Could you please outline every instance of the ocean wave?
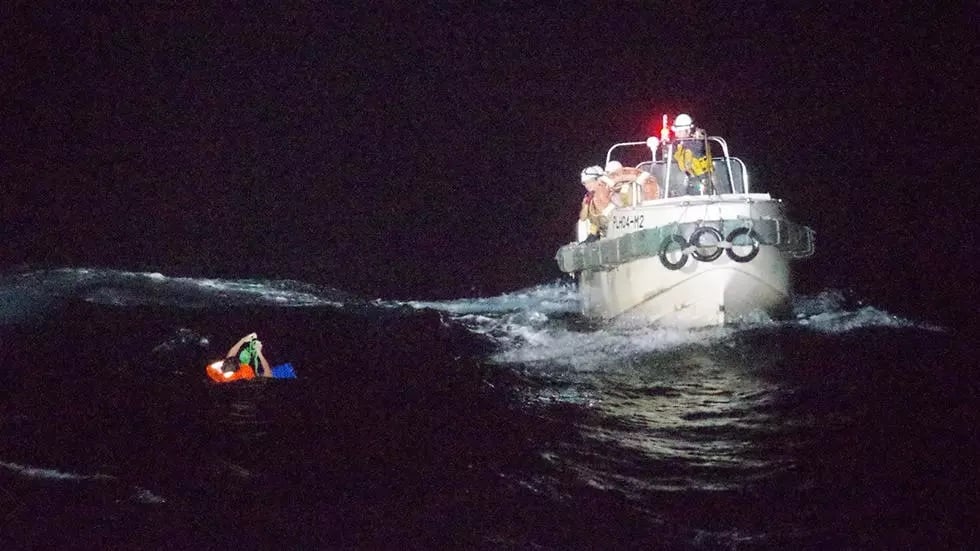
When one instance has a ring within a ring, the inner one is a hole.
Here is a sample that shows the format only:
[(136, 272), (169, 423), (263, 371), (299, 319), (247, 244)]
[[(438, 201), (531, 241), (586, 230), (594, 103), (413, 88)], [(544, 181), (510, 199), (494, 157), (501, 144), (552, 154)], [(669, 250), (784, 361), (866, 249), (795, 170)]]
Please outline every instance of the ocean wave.
[[(114, 483), (119, 481), (118, 477), (101, 473), (89, 474), (82, 474), (50, 468), (39, 467), (4, 461), (0, 461), (0, 467), (26, 478), (38, 480), (62, 482), (95, 482)], [(167, 503), (166, 499), (143, 487), (137, 486), (132, 489), (130, 499), (135, 502), (152, 505)]]
[(566, 282), (553, 282), (494, 297), (465, 298), (443, 301), (410, 301), (399, 304), (421, 309), (432, 309), (447, 313), (452, 319), (474, 333), (491, 338), (499, 347), (490, 359), (503, 364), (540, 364), (586, 371), (607, 369), (635, 357), (687, 347), (711, 347), (744, 334), (792, 329), (825, 333), (843, 333), (872, 328), (907, 328), (934, 331), (943, 330), (931, 325), (902, 318), (877, 308), (849, 301), (843, 291), (828, 289), (814, 295), (796, 295), (792, 303), (794, 320), (773, 320), (765, 316), (735, 325), (689, 329), (664, 327), (636, 320), (618, 321), (589, 320), (579, 315), (579, 296), (574, 285)]
[(945, 329), (932, 324), (914, 321), (900, 317), (870, 306), (864, 306), (854, 310), (828, 311), (801, 318), (795, 321), (794, 325), (805, 328), (826, 333), (845, 333), (856, 330), (876, 327), (881, 328), (899, 328), (916, 329), (934, 332), (941, 332)]
[(153, 505), (167, 503), (166, 499), (153, 493), (145, 488), (137, 487), (133, 496), (134, 500), (140, 503), (149, 504)]
[(76, 481), (93, 480), (117, 480), (115, 476), (100, 474), (80, 474), (62, 471), (55, 469), (37, 467), (4, 461), (0, 461), (0, 466), (6, 469), (28, 478), (51, 480)]
[(355, 297), (337, 289), (290, 280), (262, 279), (228, 279), (167, 276), (157, 272), (136, 272), (106, 269), (74, 268), (56, 269), (25, 272), (0, 277), (0, 295), (3, 305), (0, 309), (0, 323), (21, 321), (42, 315), (51, 306), (59, 301), (73, 299), (102, 305), (118, 307), (155, 306), (185, 308), (201, 308), (215, 306), (326, 307), (339, 308), (360, 302)]
[(495, 362), (509, 364), (544, 364), (568, 367), (578, 371), (604, 370), (635, 357), (690, 346), (708, 346), (721, 342), (732, 334), (735, 329), (724, 327), (705, 328), (697, 330), (666, 328), (652, 326), (613, 327), (591, 331), (582, 331), (554, 328), (517, 327), (512, 329), (514, 338), (492, 358)]
[(399, 303), (419, 309), (432, 309), (459, 315), (474, 314), (496, 314), (514, 312), (549, 314), (578, 312), (579, 306), (579, 297), (575, 286), (568, 282), (557, 281), (491, 297), (464, 298), (442, 301), (406, 301)]

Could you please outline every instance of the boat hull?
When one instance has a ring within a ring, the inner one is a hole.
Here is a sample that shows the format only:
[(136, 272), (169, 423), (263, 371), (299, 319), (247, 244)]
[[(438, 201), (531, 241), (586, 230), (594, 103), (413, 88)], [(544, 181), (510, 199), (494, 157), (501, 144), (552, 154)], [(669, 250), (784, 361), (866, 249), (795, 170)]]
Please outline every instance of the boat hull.
[(762, 246), (751, 262), (739, 263), (724, 255), (711, 262), (700, 262), (691, 257), (681, 269), (668, 270), (658, 257), (641, 258), (607, 270), (581, 272), (578, 280), (584, 313), (596, 317), (630, 320), (636, 319), (668, 326), (687, 327), (709, 326), (784, 315), (788, 309), (791, 283), (788, 259), (774, 247)]

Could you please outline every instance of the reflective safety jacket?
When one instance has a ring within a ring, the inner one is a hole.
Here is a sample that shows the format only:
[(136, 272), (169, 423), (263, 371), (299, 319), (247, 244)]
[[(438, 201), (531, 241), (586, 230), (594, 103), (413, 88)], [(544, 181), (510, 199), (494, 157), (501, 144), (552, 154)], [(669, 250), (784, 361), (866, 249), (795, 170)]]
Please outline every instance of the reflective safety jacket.
[(712, 163), (710, 151), (707, 146), (704, 139), (687, 139), (678, 141), (674, 153), (674, 158), (681, 170), (689, 176), (700, 176), (709, 172), (712, 170)]

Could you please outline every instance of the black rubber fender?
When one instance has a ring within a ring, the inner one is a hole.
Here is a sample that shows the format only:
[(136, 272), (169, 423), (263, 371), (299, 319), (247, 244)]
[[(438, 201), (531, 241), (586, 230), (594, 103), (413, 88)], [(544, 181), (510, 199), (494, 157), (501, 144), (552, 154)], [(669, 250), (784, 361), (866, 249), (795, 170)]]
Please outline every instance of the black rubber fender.
[(706, 234), (711, 234), (715, 239), (715, 244), (720, 244), (723, 239), (721, 232), (713, 227), (707, 226), (702, 226), (694, 230), (689, 240), (691, 246), (696, 247), (692, 254), (695, 259), (702, 262), (711, 262), (720, 257), (723, 252), (723, 248), (717, 245), (711, 254), (705, 255), (699, 251), (701, 237)]
[[(758, 234), (748, 227), (742, 227), (736, 229), (728, 234), (727, 241), (733, 245), (725, 251), (728, 257), (734, 261), (740, 263), (745, 263), (754, 259), (760, 251), (760, 240)], [(750, 252), (743, 256), (735, 252), (734, 240), (746, 234), (752, 241), (752, 248)]]
[(670, 270), (677, 270), (686, 265), (689, 255), (685, 252), (678, 261), (673, 263), (667, 259), (667, 253), (670, 245), (676, 243), (682, 252), (689, 245), (682, 235), (674, 234), (665, 239), (661, 246), (659, 257), (663, 266)]

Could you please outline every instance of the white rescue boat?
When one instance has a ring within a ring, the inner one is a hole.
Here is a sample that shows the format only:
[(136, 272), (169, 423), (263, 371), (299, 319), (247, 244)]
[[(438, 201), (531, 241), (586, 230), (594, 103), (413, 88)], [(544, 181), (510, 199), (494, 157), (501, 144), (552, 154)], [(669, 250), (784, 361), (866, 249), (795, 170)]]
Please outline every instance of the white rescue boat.
[[(719, 137), (699, 136), (707, 148), (710, 165), (707, 184), (691, 190), (690, 173), (685, 173), (675, 159), (675, 150), (684, 141), (661, 134), (666, 139), (619, 143), (609, 148), (606, 161), (626, 160), (640, 149), (648, 159), (634, 166), (655, 177), (659, 183), (658, 197), (644, 197), (641, 183), (631, 182), (623, 190), (630, 202), (611, 208), (604, 220), (604, 235), (596, 241), (586, 241), (588, 222), (580, 222), (578, 241), (559, 248), (556, 259), (562, 272), (576, 274), (584, 313), (591, 317), (639, 320), (677, 327), (697, 327), (781, 317), (788, 312), (792, 282), (790, 260), (808, 257), (814, 253), (814, 230), (789, 220), (784, 203), (766, 193), (752, 193), (745, 163), (730, 155), (726, 141)], [(721, 152), (721, 156), (711, 156), (711, 151)]]

